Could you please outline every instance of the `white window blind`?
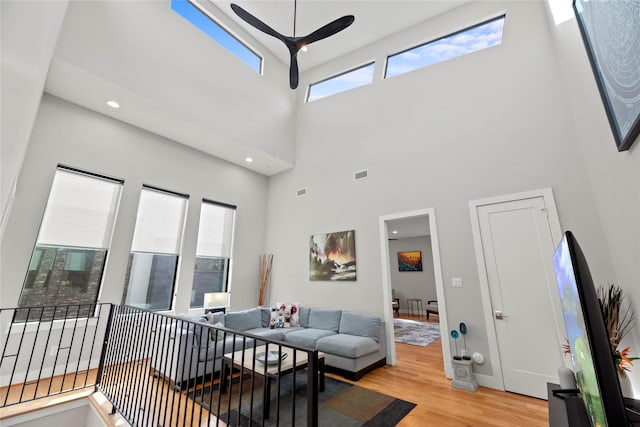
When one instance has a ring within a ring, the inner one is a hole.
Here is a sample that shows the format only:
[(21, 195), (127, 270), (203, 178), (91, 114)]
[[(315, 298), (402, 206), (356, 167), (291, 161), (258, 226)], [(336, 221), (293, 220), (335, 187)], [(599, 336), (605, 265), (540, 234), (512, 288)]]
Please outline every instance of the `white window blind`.
[(179, 254), (187, 204), (187, 197), (147, 188), (143, 188), (141, 193), (136, 222), (132, 245), (132, 252), (141, 252), (171, 254)]
[(233, 235), (235, 213), (235, 209), (209, 202), (203, 201), (201, 211), (196, 252), (196, 257), (217, 257), (230, 258)]
[(62, 169), (57, 169), (38, 237), (38, 245), (63, 245), (72, 247), (107, 248), (113, 228), (114, 221), (122, 186), (121, 182), (115, 181)]

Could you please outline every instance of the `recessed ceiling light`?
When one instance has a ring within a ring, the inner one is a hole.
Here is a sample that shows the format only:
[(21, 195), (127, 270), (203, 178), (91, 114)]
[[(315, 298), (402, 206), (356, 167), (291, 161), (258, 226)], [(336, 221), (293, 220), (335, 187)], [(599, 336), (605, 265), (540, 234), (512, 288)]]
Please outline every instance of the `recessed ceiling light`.
[(305, 45), (303, 46), (302, 46), (300, 50), (304, 52), (307, 52), (308, 49), (306, 45)]
[(398, 234), (398, 231), (397, 230), (393, 230), (392, 233), (393, 234)]
[(251, 163), (254, 161), (252, 157), (246, 157), (245, 160), (246, 162)]
[(107, 100), (107, 105), (112, 108), (117, 109), (120, 107), (119, 103), (114, 100), (109, 100), (108, 102)]

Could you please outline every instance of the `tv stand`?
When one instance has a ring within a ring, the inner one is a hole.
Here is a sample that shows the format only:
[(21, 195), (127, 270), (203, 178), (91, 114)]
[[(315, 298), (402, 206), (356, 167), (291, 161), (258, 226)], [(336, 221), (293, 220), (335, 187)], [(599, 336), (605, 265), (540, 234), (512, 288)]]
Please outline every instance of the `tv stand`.
[(577, 390), (562, 390), (558, 384), (547, 383), (548, 397), (549, 423), (550, 427), (591, 427), (582, 399)]
[[(549, 423), (550, 427), (591, 427), (582, 399), (577, 390), (561, 389), (558, 384), (547, 383), (548, 397)], [(626, 398), (624, 399), (629, 426), (636, 427), (640, 427), (640, 400)]]

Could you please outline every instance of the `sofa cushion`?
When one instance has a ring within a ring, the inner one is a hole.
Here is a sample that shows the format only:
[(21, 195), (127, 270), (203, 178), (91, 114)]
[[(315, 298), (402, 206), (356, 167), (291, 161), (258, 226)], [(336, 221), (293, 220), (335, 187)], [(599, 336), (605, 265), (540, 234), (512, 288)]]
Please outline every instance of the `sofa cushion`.
[(207, 318), (203, 315), (193, 315), (182, 313), (175, 316), (179, 321), (176, 327), (184, 329), (189, 331), (194, 334), (195, 344), (199, 346), (200, 344), (200, 337), (203, 336), (206, 338), (207, 329), (197, 325), (208, 325)]
[(270, 315), (271, 308), (267, 307), (261, 307), (261, 326), (264, 327), (269, 327)]
[(356, 313), (343, 311), (340, 323), (339, 332), (341, 334), (348, 334), (372, 338), (376, 341), (379, 341), (379, 337), (381, 321), (378, 317)]
[(368, 337), (359, 336), (347, 334), (336, 334), (318, 339), (316, 345), (317, 350), (327, 353), (350, 358), (356, 358), (378, 351), (380, 348), (380, 344), (374, 340)]
[(225, 333), (220, 332), (217, 341), (209, 341), (208, 346), (200, 346), (199, 357), (199, 361), (203, 362), (212, 360), (221, 358), (224, 354), (253, 347), (253, 338), (245, 337), (231, 333)]
[(300, 326), (307, 328), (309, 324), (309, 317), (311, 312), (311, 308), (308, 307), (300, 306)]
[(329, 330), (337, 333), (339, 329), (342, 312), (341, 310), (334, 310), (312, 309), (309, 318), (308, 328)]
[(255, 329), (250, 329), (242, 332), (245, 332), (272, 340), (284, 340), (284, 334), (283, 329), (277, 328), (279, 329), (261, 328), (253, 328)]
[(221, 323), (223, 327), (224, 325), (224, 319), (225, 313), (223, 312), (211, 312), (204, 315), (208, 323), (213, 325), (215, 324), (219, 324)]
[(258, 328), (262, 326), (261, 308), (254, 308), (246, 310), (226, 313), (224, 322), (226, 328), (237, 331), (244, 331), (249, 329)]
[(321, 329), (303, 328), (296, 331), (289, 332), (285, 334), (285, 341), (293, 344), (302, 346), (314, 349), (316, 348), (316, 341), (320, 338), (335, 334), (335, 332), (327, 330)]

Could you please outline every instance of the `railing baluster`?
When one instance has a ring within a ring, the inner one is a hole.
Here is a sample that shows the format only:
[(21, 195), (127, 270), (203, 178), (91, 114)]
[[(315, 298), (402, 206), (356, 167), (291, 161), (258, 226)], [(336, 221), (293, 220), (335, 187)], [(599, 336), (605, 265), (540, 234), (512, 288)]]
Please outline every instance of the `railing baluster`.
[[(258, 407), (268, 411), (267, 405), (274, 404), (270, 419), (262, 418), (262, 423), (294, 424), (300, 409), (296, 407), (296, 401), (307, 406), (307, 426), (318, 426), (318, 405), (319, 365), (318, 351), (216, 326), (181, 319), (137, 308), (96, 303), (45, 307), (12, 309), (11, 323), (4, 333), (0, 363), (3, 369), (17, 344), (17, 356), (32, 352), (25, 364), (11, 364), (11, 382), (6, 389), (6, 396), (0, 396), (2, 407), (13, 403), (13, 396), (19, 397), (19, 402), (93, 386), (102, 392), (124, 419), (132, 425), (158, 427), (220, 425), (220, 421), (237, 424), (254, 419)], [(257, 352), (276, 348), (279, 355), (289, 352), (286, 370), (291, 377), (283, 377), (284, 362), (281, 356), (274, 367), (256, 362)], [(306, 352), (307, 398), (302, 398), (296, 389), (304, 380), (304, 373), (296, 367)], [(270, 399), (256, 401), (256, 394), (260, 389), (255, 381), (263, 377), (263, 396), (271, 395)], [(30, 398), (30, 379), (39, 365), (34, 395)], [(236, 353), (235, 360), (225, 363), (223, 355)], [(185, 387), (180, 391), (171, 390), (170, 382), (176, 380), (175, 385)], [(92, 368), (94, 353), (99, 358), (98, 367)], [(50, 373), (46, 390), (41, 385), (45, 384), (44, 372)], [(201, 394), (200, 399), (185, 396), (189, 392)], [(46, 358), (57, 343), (58, 351)], [(8, 396), (12, 385), (17, 393)], [(7, 309), (0, 309), (0, 316), (7, 313)], [(228, 372), (219, 372), (225, 364)], [(223, 400), (223, 387), (227, 391)], [(85, 381), (79, 380), (84, 373)]]

